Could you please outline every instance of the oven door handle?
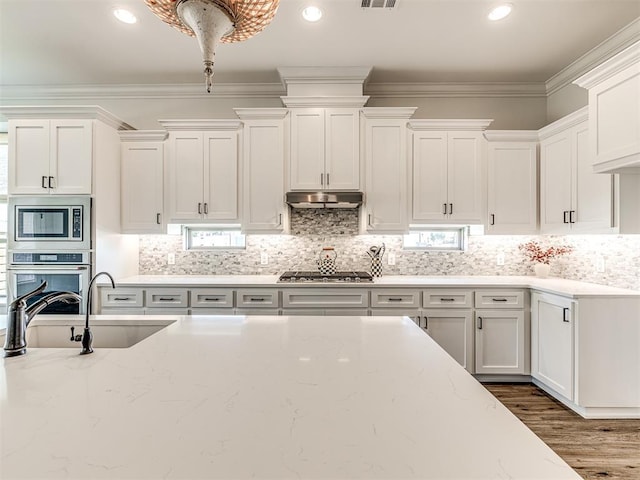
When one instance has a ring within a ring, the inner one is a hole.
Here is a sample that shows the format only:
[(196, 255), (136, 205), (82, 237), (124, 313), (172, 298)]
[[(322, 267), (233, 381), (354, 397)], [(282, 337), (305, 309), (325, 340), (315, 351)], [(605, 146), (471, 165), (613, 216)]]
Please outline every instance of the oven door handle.
[(31, 271), (41, 273), (45, 271), (82, 271), (89, 270), (90, 265), (57, 265), (41, 264), (37, 264), (25, 265), (22, 264), (18, 265), (7, 265), (7, 271), (21, 271), (19, 272)]

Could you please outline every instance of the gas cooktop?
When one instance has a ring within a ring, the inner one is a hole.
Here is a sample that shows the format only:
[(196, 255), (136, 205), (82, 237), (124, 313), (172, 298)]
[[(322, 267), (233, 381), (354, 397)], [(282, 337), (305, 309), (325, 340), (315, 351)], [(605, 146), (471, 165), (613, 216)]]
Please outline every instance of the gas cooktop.
[(325, 282), (340, 283), (345, 283), (372, 282), (373, 278), (370, 273), (362, 271), (353, 271), (337, 272), (333, 274), (323, 274), (318, 271), (286, 271), (279, 278), (278, 282), (301, 283), (321, 283)]

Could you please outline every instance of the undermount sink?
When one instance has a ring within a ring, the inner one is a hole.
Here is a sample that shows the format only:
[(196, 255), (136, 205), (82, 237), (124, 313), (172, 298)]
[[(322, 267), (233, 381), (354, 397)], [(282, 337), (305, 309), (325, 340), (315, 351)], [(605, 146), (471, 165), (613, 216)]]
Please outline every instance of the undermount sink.
[[(128, 348), (156, 333), (175, 322), (175, 320), (152, 319), (141, 321), (114, 319), (91, 320), (90, 326), (93, 336), (93, 348)], [(69, 321), (42, 319), (37, 319), (28, 327), (26, 335), (27, 348), (81, 348), (80, 341), (71, 340), (71, 327), (74, 328), (73, 336), (82, 334), (84, 327), (84, 321)]]

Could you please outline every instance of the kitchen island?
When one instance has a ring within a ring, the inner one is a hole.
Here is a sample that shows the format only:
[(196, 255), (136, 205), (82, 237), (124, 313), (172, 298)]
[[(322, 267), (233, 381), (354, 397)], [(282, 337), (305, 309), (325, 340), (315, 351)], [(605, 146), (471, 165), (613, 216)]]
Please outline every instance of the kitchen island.
[[(4, 359), (0, 377), (0, 416), (2, 423), (0, 478), (144, 479), (249, 478), (396, 479), (400, 478), (467, 479), (503, 478), (522, 479), (580, 479), (576, 473), (407, 317), (175, 316), (175, 322), (132, 347), (116, 349), (96, 349), (93, 355), (81, 356), (78, 349), (29, 349), (26, 356)], [(152, 320), (147, 316), (125, 318), (140, 322)]]

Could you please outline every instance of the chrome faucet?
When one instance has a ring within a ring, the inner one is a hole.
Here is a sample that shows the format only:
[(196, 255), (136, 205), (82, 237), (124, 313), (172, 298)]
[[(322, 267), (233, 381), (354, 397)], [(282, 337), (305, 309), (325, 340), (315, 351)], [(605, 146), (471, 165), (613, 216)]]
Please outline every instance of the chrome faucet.
[(98, 277), (105, 274), (110, 279), (112, 288), (115, 288), (115, 283), (113, 277), (108, 272), (104, 271), (96, 274), (90, 281), (87, 294), (87, 300), (85, 318), (85, 327), (82, 336), (82, 349), (81, 354), (89, 354), (93, 352), (92, 346), (93, 336), (89, 326), (89, 316), (91, 312), (92, 304), (92, 295), (93, 285)]
[(6, 336), (4, 348), (5, 353), (5, 357), (17, 356), (25, 354), (27, 345), (26, 340), (26, 331), (29, 324), (37, 314), (49, 305), (55, 302), (60, 301), (67, 303), (80, 303), (81, 297), (74, 293), (65, 291), (59, 292), (53, 292), (41, 298), (27, 307), (27, 300), (43, 292), (46, 288), (47, 282), (43, 281), (41, 285), (34, 290), (18, 298), (11, 303), (8, 312)]

